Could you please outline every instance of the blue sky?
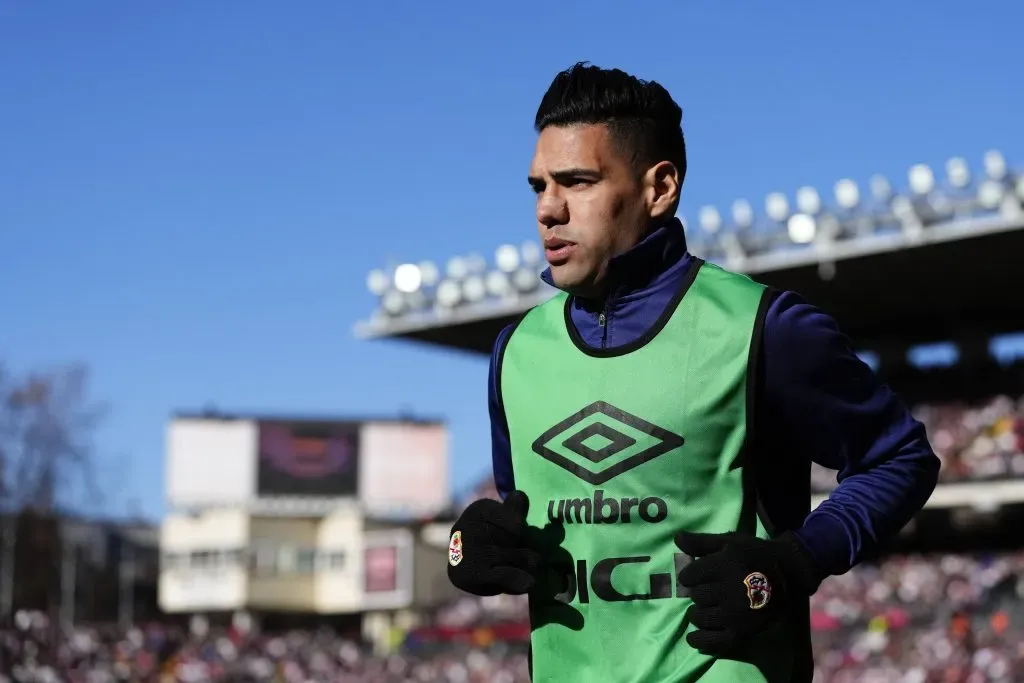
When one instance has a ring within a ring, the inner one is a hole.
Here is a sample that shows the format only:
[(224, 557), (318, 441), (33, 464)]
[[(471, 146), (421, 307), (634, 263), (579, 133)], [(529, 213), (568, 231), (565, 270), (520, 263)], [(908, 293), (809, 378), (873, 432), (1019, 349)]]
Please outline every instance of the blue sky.
[(502, 3), (498, 9), (467, 2), (218, 2), (0, 2), (0, 360), (17, 370), (80, 360), (92, 365), (94, 397), (110, 403), (111, 414), (96, 437), (106, 501), (77, 501), (92, 511), (163, 513), (163, 428), (170, 412), (213, 404), (225, 410), (389, 415), (403, 409), (450, 419), (455, 487), (463, 488), (489, 470), (485, 361), (403, 343), (357, 341), (351, 327), (375, 306), (364, 284), (368, 270), (389, 261), (444, 258), (534, 236), (533, 201), (524, 178), (535, 138), (530, 124), (537, 104), (554, 73), (580, 59), (661, 81), (682, 105), (690, 159), (682, 212), (747, 196), (759, 208), (766, 193), (812, 183), (826, 191), (842, 176), (862, 181), (880, 171), (904, 187), (907, 167), (963, 154), (977, 170), (986, 149), (1001, 148), (1012, 164), (1024, 160), (1018, 38), (1024, 6), (1013, 2), (669, 2), (628, 10), (623, 2)]

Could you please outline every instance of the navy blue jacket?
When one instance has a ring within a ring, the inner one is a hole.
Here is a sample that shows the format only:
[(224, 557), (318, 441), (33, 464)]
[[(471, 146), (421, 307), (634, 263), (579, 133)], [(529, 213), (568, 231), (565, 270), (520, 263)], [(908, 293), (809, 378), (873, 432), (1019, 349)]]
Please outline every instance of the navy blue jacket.
[[(881, 543), (893, 537), (925, 503), (937, 483), (939, 461), (929, 445), (924, 429), (903, 404), (857, 356), (833, 319), (794, 293), (780, 291), (771, 302), (764, 324), (755, 389), (754, 453), (758, 488), (764, 512), (776, 528), (794, 530), (816, 563), (822, 577), (844, 573)], [(674, 222), (654, 232), (632, 250), (613, 259), (609, 267), (609, 294), (601, 302), (573, 298), (572, 320), (583, 341), (596, 348), (615, 348), (639, 338), (662, 313), (696, 259), (688, 253), (681, 224)], [(499, 334), (491, 361), (488, 386), (495, 485), (502, 498), (515, 488), (507, 422), (498, 399), (495, 378), (497, 364), (513, 326)], [(809, 471), (811, 461), (838, 471), (838, 486), (818, 508), (808, 514), (810, 492)], [(605, 314), (605, 325), (599, 325), (599, 313)], [(541, 276), (551, 283), (548, 271)]]

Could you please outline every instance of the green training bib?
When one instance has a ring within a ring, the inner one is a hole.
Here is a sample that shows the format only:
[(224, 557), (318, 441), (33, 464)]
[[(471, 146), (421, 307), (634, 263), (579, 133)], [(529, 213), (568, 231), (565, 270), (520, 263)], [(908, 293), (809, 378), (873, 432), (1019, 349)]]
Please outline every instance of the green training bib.
[(677, 550), (672, 539), (679, 530), (716, 533), (739, 530), (768, 537), (757, 515), (756, 497), (746, 462), (751, 349), (762, 324), (759, 313), (766, 288), (745, 277), (699, 261), (652, 331), (632, 345), (612, 350), (587, 350), (569, 319), (571, 299), (564, 293), (530, 311), (513, 331), (499, 365), (500, 395), (508, 422), (516, 487), (530, 496), (529, 525), (546, 529), (537, 536), (549, 558), (565, 570), (567, 588), (555, 599), (531, 598), (533, 683), (601, 682), (616, 683), (760, 682), (788, 680), (796, 649), (780, 634), (768, 635), (755, 647), (757, 664), (710, 658), (689, 647), (683, 636), (693, 628), (686, 617), (691, 602), (674, 577), (689, 559)]

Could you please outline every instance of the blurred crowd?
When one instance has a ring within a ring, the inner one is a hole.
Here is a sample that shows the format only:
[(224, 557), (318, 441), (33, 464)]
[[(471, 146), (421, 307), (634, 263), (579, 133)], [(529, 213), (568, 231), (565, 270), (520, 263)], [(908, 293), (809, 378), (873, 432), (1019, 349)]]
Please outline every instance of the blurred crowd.
[(1024, 553), (983, 556), (947, 555), (891, 558), (879, 564), (863, 565), (845, 575), (828, 579), (812, 600), (812, 618), (818, 679), (822, 683), (849, 683), (856, 681), (887, 683), (949, 683), (1024, 680)]
[(959, 404), (921, 406), (914, 410), (915, 416), (926, 426), (932, 445), (942, 461), (941, 479), (946, 482), (967, 479), (992, 479), (1024, 476), (1024, 397), (1014, 399), (1006, 396), (998, 396), (979, 406), (970, 407)]
[(261, 636), (245, 634), (233, 629), (198, 633), (153, 625), (128, 629), (76, 628), (73, 632), (54, 638), (54, 630), (42, 614), (22, 615), (16, 627), (0, 633), (0, 683), (109, 683), (132, 682), (187, 683), (512, 683), (529, 679), (524, 645), (492, 643), (485, 650), (464, 645), (428, 648), (382, 656), (374, 655), (366, 646), (328, 631), (299, 631)]
[[(931, 404), (919, 405), (913, 409), (913, 415), (925, 425), (931, 444), (941, 461), (940, 480), (944, 482), (971, 480), (988, 480), (1024, 476), (1024, 398), (997, 396), (979, 405), (969, 405), (960, 403), (936, 405)], [(836, 484), (836, 472), (814, 464), (812, 468), (812, 487), (819, 492), (831, 490)]]
[[(408, 633), (398, 654), (375, 655), (364, 645), (325, 630), (254, 636), (233, 630), (192, 633), (154, 625), (125, 630), (80, 628), (53, 641), (55, 630), (44, 616), (19, 614), (16, 626), (0, 636), (0, 680), (4, 683), (115, 683), (123, 681), (156, 681), (160, 683), (203, 683), (216, 681), (258, 683), (524, 683), (529, 680), (523, 629), (508, 643), (496, 626), (509, 623), (525, 624), (526, 606), (522, 598), (499, 597), (483, 599), (464, 597), (435, 616), (433, 627), (464, 634), (462, 627), (472, 627), (474, 638), (455, 638), (446, 642), (417, 637), (417, 632)], [(811, 601), (817, 683), (1008, 683), (1024, 679), (1024, 552), (986, 556), (949, 555), (896, 557), (829, 579)]]

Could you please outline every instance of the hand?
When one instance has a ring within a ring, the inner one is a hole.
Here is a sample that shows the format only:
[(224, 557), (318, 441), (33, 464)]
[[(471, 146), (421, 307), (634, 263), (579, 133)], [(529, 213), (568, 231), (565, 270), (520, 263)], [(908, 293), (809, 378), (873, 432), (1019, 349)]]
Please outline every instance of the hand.
[(718, 534), (701, 534), (682, 532), (674, 539), (680, 550), (695, 559), (678, 573), (678, 581), (689, 590), (694, 604), (689, 613), (690, 620), (698, 629), (687, 635), (687, 643), (707, 655), (726, 656), (755, 640), (754, 636), (769, 627), (785, 614), (787, 603), (793, 596), (810, 595), (817, 587), (810, 558), (796, 539), (786, 535), (776, 540), (764, 540), (736, 533)]
[(527, 593), (533, 589), (541, 562), (540, 554), (526, 545), (526, 517), (529, 502), (526, 493), (515, 491), (507, 496), (504, 502), (487, 499), (476, 500), (469, 505), (453, 526), (449, 544), (448, 565), (448, 577), (456, 587), (471, 594), (485, 596), (505, 593), (515, 595)]

